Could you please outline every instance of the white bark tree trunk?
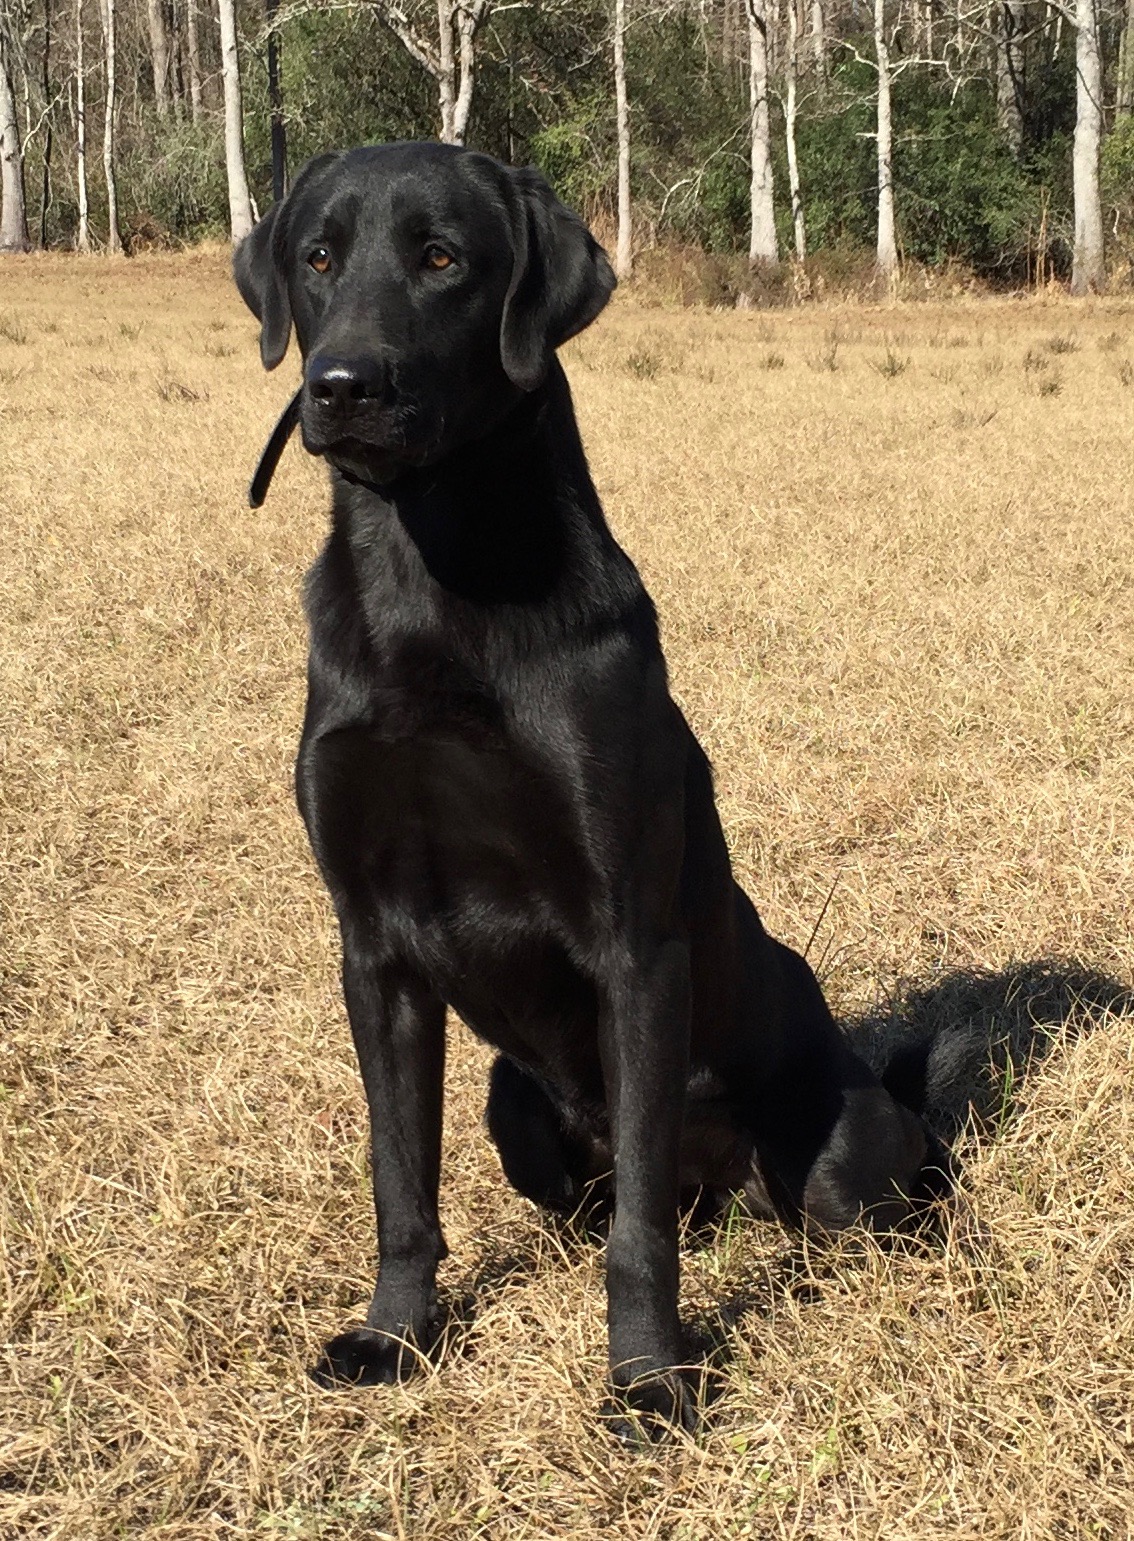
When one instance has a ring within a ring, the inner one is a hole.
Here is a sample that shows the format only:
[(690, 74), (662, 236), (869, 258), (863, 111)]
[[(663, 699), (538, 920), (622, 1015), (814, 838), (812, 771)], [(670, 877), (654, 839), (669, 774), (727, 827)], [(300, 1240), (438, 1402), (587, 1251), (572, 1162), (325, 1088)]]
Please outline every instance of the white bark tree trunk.
[(798, 50), (798, 25), (797, 0), (786, 0), (788, 31), (786, 65), (785, 132), (793, 226), (795, 256), (801, 262), (806, 258), (806, 231), (796, 144)]
[(768, 95), (767, 0), (746, 0), (749, 52), (750, 163), (750, 264), (775, 264), (778, 260), (778, 247), (774, 214), (774, 194), (770, 136)]
[(86, 112), (83, 16), (83, 0), (75, 0), (76, 42), (76, 157), (78, 210), (79, 218), (76, 244), (79, 252), (89, 253), (91, 249), (86, 152)]
[(874, 35), (878, 77), (877, 138), (878, 206), (877, 249), (876, 261), (879, 273), (891, 281), (897, 276), (898, 262), (895, 222), (892, 163), (891, 73), (885, 27), (885, 0), (874, 0)]
[(1099, 176), (1099, 167), (1102, 133), (1102, 72), (1095, 0), (1076, 0), (1076, 47), (1077, 111), (1073, 147), (1073, 185), (1075, 240), (1071, 289), (1073, 296), (1104, 289), (1103, 230)]
[(620, 281), (631, 277), (633, 264), (632, 243), (632, 214), (630, 190), (630, 122), (625, 67), (625, 0), (616, 0), (613, 48), (617, 129), (617, 186), (618, 220), (615, 266), (615, 272)]
[(26, 214), (23, 155), (18, 118), (10, 45), (4, 27), (0, 23), (0, 252), (24, 252), (30, 249)]
[(438, 93), (441, 142), (465, 144), (475, 91), (478, 36), (493, 7), (493, 0), (437, 0), (437, 34), (436, 45), (417, 27), (398, 0), (372, 0), (379, 18), (398, 38), (412, 58), (434, 80)]
[(225, 148), (231, 236), (234, 245), (252, 230), (254, 222), (244, 163), (242, 104), (234, 0), (218, 0), (225, 111)]
[(825, 23), (823, 5), (823, 0), (811, 0), (811, 22), (810, 45), (813, 64), (817, 75), (821, 77), (825, 76), (826, 58)]
[(190, 99), (191, 120), (195, 124), (200, 121), (202, 110), (202, 94), (199, 39), (197, 19), (197, 0), (186, 0), (186, 33)]
[(476, 82), (476, 48), (477, 36), (489, 10), (487, 0), (477, 0), (474, 4), (467, 1), (456, 8), (456, 25), (458, 38), (459, 82), (453, 115), (453, 137), (455, 143), (463, 145), (466, 141)]
[(435, 71), (438, 87), (441, 124), (441, 142), (454, 144), (457, 88), (456, 77), (456, 43), (454, 23), (455, 5), (452, 0), (438, 0), (438, 30), (439, 34), (438, 67)]
[(116, 91), (116, 49), (115, 0), (103, 0), (103, 19), (105, 54), (105, 82), (103, 163), (108, 202), (108, 226), (107, 247), (109, 254), (116, 255), (123, 252), (119, 228), (117, 191), (114, 162)]
[(147, 0), (147, 15), (150, 44), (155, 103), (159, 117), (164, 119), (169, 113), (170, 48), (162, 0)]

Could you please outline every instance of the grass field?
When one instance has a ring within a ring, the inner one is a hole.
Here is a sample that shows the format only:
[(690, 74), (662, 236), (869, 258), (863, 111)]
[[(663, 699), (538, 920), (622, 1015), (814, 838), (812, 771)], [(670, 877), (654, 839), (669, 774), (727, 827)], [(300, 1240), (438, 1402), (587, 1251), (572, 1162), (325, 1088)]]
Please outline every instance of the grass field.
[(773, 930), (811, 954), (838, 1009), (908, 1032), (931, 1020), (971, 1026), (990, 1120), (963, 1141), (966, 1222), (933, 1252), (805, 1255), (781, 1231), (737, 1218), (684, 1262), (684, 1311), (725, 1386), (698, 1438), (634, 1455), (596, 1426), (605, 1351), (601, 1252), (565, 1246), (503, 1182), (480, 1124), (486, 1052), (453, 1028), (443, 1188), (452, 1337), (442, 1363), (408, 1388), (328, 1395), (304, 1376), (323, 1338), (362, 1314), (374, 1266), (362, 1099), (339, 995), (334, 927), (292, 803), (291, 762), (302, 706), (304, 643), (298, 586), (326, 525), (323, 473), (293, 446), (263, 510), (246, 509), (243, 489), (296, 368), (267, 377), (220, 253), (130, 261), (10, 259), (0, 275), (0, 989), (0, 1313), (0, 1538), (337, 1538), (1128, 1537), (1134, 1508), (1134, 1020), (1117, 997), (1134, 969), (1134, 305), (1046, 300), (723, 314), (646, 310), (623, 298), (566, 353), (592, 463), (611, 519), (658, 600), (676, 691), (713, 757), (734, 861)]

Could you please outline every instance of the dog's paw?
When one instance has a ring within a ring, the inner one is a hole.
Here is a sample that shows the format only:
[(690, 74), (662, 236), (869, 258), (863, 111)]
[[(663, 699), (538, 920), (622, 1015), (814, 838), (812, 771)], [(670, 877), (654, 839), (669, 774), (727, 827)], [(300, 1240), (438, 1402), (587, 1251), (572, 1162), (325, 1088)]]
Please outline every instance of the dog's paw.
[(603, 1421), (612, 1434), (624, 1444), (639, 1447), (665, 1439), (676, 1433), (694, 1434), (699, 1425), (701, 1416), (698, 1392), (698, 1377), (690, 1370), (673, 1368), (641, 1374), (623, 1384), (616, 1378), (602, 1412)]
[(364, 1327), (346, 1331), (327, 1342), (318, 1361), (309, 1371), (312, 1379), (324, 1389), (397, 1383), (408, 1378), (420, 1367), (420, 1353), (411, 1343), (385, 1333)]

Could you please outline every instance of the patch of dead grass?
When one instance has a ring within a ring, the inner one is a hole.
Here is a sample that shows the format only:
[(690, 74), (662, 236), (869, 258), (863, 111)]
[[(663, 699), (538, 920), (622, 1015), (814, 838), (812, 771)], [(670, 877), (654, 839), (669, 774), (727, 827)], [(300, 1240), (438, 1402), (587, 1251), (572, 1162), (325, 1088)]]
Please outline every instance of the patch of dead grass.
[[(362, 1311), (373, 1267), (363, 1104), (338, 993), (332, 918), (305, 847), (289, 783), (304, 688), (299, 583), (326, 524), (322, 475), (293, 445), (265, 509), (246, 509), (243, 488), (290, 381), (260, 373), (254, 334), (217, 253), (119, 263), (40, 258), (6, 268), (0, 348), (0, 487), (5, 605), (0, 616), (0, 854), (2, 885), (0, 1535), (100, 1541), (113, 1536), (347, 1538), (1126, 1536), (1133, 1499), (1134, 1121), (1130, 1017), (1072, 1000), (1003, 1100), (1012, 1115), (965, 1142), (968, 1226), (934, 1253), (801, 1255), (779, 1231), (737, 1219), (685, 1261), (684, 1309), (719, 1364), (724, 1390), (699, 1438), (637, 1457), (615, 1449), (595, 1425), (604, 1355), (601, 1254), (563, 1245), (502, 1182), (480, 1124), (487, 1055), (461, 1031), (453, 1034), (442, 1205), (451, 1249), (442, 1287), (458, 1311), (446, 1361), (406, 1389), (328, 1396), (304, 1378), (320, 1340)], [(773, 930), (811, 949), (839, 1008), (863, 1012), (903, 981), (982, 980), (990, 1036), (1028, 960), (1070, 954), (1126, 981), (1131, 971), (1133, 439), (1110, 353), (1127, 320), (1120, 306), (985, 302), (753, 314), (642, 312), (624, 298), (567, 352), (585, 435), (610, 516), (658, 599), (676, 690), (713, 756), (732, 854)], [(1039, 397), (1029, 372), (998, 361), (1048, 355), (1059, 337), (1061, 393)], [(878, 379), (891, 350), (909, 365)]]

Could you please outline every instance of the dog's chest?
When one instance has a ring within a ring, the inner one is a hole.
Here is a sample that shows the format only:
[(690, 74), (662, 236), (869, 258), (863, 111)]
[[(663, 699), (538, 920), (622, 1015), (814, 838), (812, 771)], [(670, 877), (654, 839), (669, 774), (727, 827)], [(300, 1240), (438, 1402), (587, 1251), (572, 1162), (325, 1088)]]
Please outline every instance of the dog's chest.
[(300, 756), (301, 795), (316, 854), (330, 881), (379, 915), (387, 931), (402, 933), (410, 950), (476, 950), (480, 931), (499, 933), (528, 926), (534, 915), (552, 911), (570, 928), (584, 923), (587, 898), (593, 887), (577, 807), (554, 756), (541, 745), (538, 724), (517, 728), (508, 711), (487, 693), (445, 688), (435, 679), (423, 686), (419, 673), (415, 692), (390, 687), (376, 692), (365, 721), (316, 737)]

